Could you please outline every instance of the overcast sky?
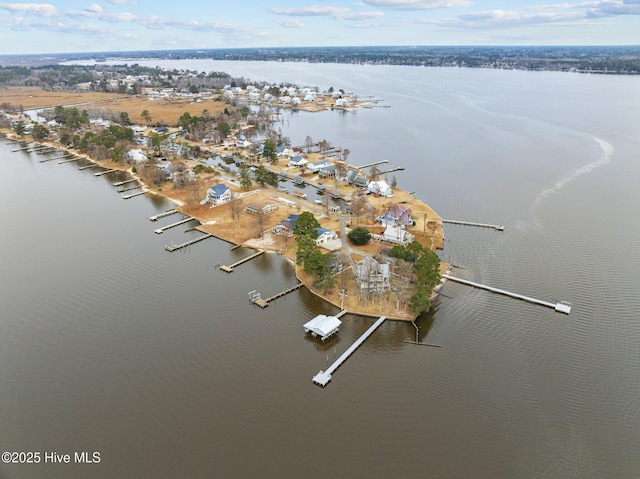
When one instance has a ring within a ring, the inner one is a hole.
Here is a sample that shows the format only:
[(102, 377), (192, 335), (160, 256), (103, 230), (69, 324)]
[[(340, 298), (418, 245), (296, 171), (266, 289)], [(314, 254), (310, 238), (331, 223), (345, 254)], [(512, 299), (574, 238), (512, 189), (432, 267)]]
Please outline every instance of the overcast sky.
[(607, 0), (560, 3), (531, 0), (226, 0), (103, 0), (95, 1), (60, 0), (43, 3), (0, 3), (0, 54), (47, 53), (248, 47), (314, 46), (420, 45), (640, 45), (640, 0)]

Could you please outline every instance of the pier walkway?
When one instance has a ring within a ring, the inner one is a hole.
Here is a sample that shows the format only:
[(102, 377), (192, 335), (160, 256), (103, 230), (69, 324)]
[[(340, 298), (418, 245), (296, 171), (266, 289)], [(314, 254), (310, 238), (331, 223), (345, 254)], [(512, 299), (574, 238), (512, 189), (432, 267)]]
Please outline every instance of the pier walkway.
[(132, 194), (127, 195), (123, 195), (122, 198), (126, 200), (134, 197), (143, 195), (149, 192), (150, 191), (145, 190), (144, 191), (140, 191)]
[(114, 169), (108, 169), (106, 170), (94, 173), (94, 176), (101, 176), (110, 173), (115, 172), (120, 170)]
[(228, 266), (222, 265), (220, 267), (221, 270), (230, 273), (232, 272), (234, 268), (250, 260), (263, 254), (265, 252), (263, 251), (259, 251), (255, 253), (234, 263), (234, 264)]
[(58, 160), (74, 156), (75, 155), (69, 154), (65, 154), (67, 155), (63, 155), (50, 158), (45, 158), (38, 160), (41, 163), (57, 160)]
[(117, 187), (133, 182), (138, 181), (138, 179), (136, 178), (133, 178), (122, 181), (120, 181), (113, 183), (112, 182), (112, 186)]
[(267, 307), (270, 302), (276, 299), (286, 295), (304, 286), (304, 283), (299, 283), (294, 286), (265, 299), (260, 298), (259, 293), (253, 296), (251, 300), (253, 303), (259, 306), (263, 309)]
[(359, 338), (325, 371), (321, 371), (312, 378), (313, 382), (318, 385), (324, 387), (331, 381), (333, 372), (370, 336), (386, 319), (386, 316), (382, 316)]
[(155, 215), (149, 217), (150, 222), (151, 221), (156, 221), (161, 218), (172, 215), (178, 213), (177, 209), (172, 209), (165, 212)]
[(172, 252), (189, 246), (193, 244), (197, 243), (213, 236), (212, 234), (206, 234), (204, 235), (199, 237), (181, 244), (177, 245), (173, 244), (173, 243), (170, 245), (166, 245), (165, 248), (167, 251)]
[(444, 223), (457, 224), (462, 225), (482, 227), (492, 228), (498, 231), (503, 231), (504, 229), (504, 225), (487, 224), (475, 222), (460, 221), (454, 220), (450, 220), (442, 219), (443, 224)]
[(443, 274), (442, 277), (459, 283), (471, 286), (518, 299), (520, 299), (532, 303), (552, 308), (558, 312), (569, 314), (571, 310), (571, 303), (564, 301), (558, 301), (554, 303), (536, 299), (523, 295), (496, 288), (466, 280), (445, 274)]
[(166, 230), (173, 228), (191, 221), (196, 219), (192, 217), (188, 217), (176, 222), (162, 227), (155, 230), (153, 231), (157, 234), (161, 234)]

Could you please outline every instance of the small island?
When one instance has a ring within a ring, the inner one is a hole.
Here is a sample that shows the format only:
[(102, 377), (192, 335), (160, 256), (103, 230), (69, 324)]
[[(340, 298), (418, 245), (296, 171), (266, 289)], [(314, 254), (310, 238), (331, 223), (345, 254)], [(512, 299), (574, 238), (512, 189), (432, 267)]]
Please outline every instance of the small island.
[[(193, 100), (190, 96), (150, 100), (148, 94), (123, 96), (115, 94), (77, 93), (10, 89), (0, 92), (3, 113), (1, 130), (14, 141), (32, 141), (60, 149), (68, 155), (98, 164), (104, 168), (129, 172), (140, 183), (141, 191), (166, 197), (176, 203), (176, 211), (201, 222), (195, 229), (234, 244), (281, 255), (291, 261), (298, 279), (313, 293), (340, 308), (356, 314), (411, 321), (428, 309), (448, 265), (439, 261), (435, 251), (444, 247), (442, 220), (427, 204), (400, 188), (390, 173), (402, 167), (388, 169), (386, 160), (372, 158), (368, 165), (355, 166), (348, 162), (349, 150), (333, 147), (328, 140), (315, 141), (309, 136), (297, 147), (271, 130), (261, 140), (248, 140), (253, 128), (269, 129), (270, 115), (259, 116), (244, 106), (255, 89), (222, 88)], [(82, 97), (85, 105), (98, 106), (108, 118), (92, 119), (86, 109), (59, 105), (79, 102)], [(40, 110), (46, 121), (31, 121), (21, 114), (25, 106)], [(330, 104), (330, 96), (317, 97), (308, 104), (319, 106)], [(271, 102), (268, 89), (262, 87), (259, 102)], [(158, 125), (152, 121), (160, 114), (164, 120)], [(10, 106), (14, 104), (23, 105), (19, 110)]]

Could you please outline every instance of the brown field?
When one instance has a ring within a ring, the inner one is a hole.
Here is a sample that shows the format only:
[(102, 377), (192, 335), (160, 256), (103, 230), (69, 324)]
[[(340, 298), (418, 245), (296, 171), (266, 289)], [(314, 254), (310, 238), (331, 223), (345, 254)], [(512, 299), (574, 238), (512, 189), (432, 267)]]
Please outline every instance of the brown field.
[(23, 109), (46, 108), (52, 108), (56, 106), (69, 106), (74, 105), (78, 108), (85, 109), (98, 108), (110, 112), (116, 117), (122, 112), (127, 112), (131, 121), (135, 123), (145, 123), (141, 116), (142, 110), (147, 110), (152, 118), (152, 124), (163, 123), (170, 126), (175, 125), (182, 114), (188, 112), (192, 115), (200, 116), (205, 108), (213, 117), (223, 111), (226, 104), (220, 101), (204, 101), (196, 103), (186, 99), (168, 99), (151, 101), (142, 96), (137, 96), (95, 92), (78, 93), (68, 92), (51, 92), (32, 87), (10, 87), (0, 90), (0, 103), (6, 102), (16, 107), (21, 105)]

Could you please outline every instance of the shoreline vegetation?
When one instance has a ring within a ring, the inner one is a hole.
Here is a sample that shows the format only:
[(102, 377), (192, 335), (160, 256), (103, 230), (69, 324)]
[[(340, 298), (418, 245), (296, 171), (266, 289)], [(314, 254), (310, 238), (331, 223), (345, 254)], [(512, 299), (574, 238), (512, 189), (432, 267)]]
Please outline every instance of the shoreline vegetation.
[[(168, 157), (156, 158), (148, 146), (149, 161), (144, 164), (108, 158), (100, 159), (51, 137), (36, 138), (31, 134), (20, 134), (5, 125), (0, 131), (14, 142), (33, 142), (55, 148), (103, 167), (128, 173), (140, 182), (144, 191), (164, 197), (174, 202), (179, 212), (201, 222), (196, 229), (228, 242), (263, 251), (274, 252), (288, 259), (293, 264), (297, 278), (315, 295), (339, 308), (354, 314), (377, 317), (383, 315), (395, 320), (412, 321), (419, 315), (410, 312), (409, 300), (418, 287), (413, 270), (393, 266), (387, 288), (372, 291), (362, 288), (362, 280), (355, 277), (355, 265), (366, 258), (381, 258), (380, 252), (395, 247), (383, 235), (385, 229), (378, 220), (379, 216), (400, 205), (413, 213), (413, 222), (404, 228), (423, 249), (433, 251), (444, 248), (442, 220), (428, 205), (394, 185), (392, 195), (365, 194), (363, 189), (351, 183), (324, 176), (307, 168), (290, 165), (290, 156), (268, 161), (259, 155), (249, 155), (236, 143), (251, 126), (240, 126), (225, 141), (212, 145), (199, 145), (208, 158), (234, 157), (252, 168), (265, 168), (274, 182), (260, 184), (254, 180), (247, 185), (240, 173), (203, 159), (161, 152)], [(333, 240), (319, 245), (314, 250), (334, 253), (341, 266), (333, 270), (331, 287), (327, 289), (317, 287), (316, 278), (297, 262), (296, 239), (291, 235), (274, 233), (292, 214), (300, 215), (309, 212), (322, 229), (336, 233)], [(327, 141), (322, 150), (321, 142), (314, 142), (308, 138), (305, 146), (293, 149), (310, 164), (324, 159), (337, 169), (347, 166), (367, 178), (380, 178), (379, 170), (367, 173), (361, 169), (347, 163), (348, 151), (331, 148)], [(181, 167), (192, 178), (184, 183), (170, 180), (157, 181), (152, 173), (163, 163), (177, 172)], [(216, 185), (223, 185), (232, 192), (233, 200), (214, 206), (202, 202), (209, 188)], [(375, 239), (357, 247), (345, 236), (356, 228), (365, 228)], [(324, 196), (314, 202), (298, 196), (295, 188), (326, 189)], [(86, 94), (84, 106), (98, 102), (121, 101), (116, 98), (97, 98), (95, 94)], [(330, 198), (342, 198), (348, 206), (346, 211), (334, 211)], [(183, 112), (186, 106), (177, 102), (167, 106), (145, 100), (147, 104)], [(21, 99), (36, 108), (37, 92), (31, 90)], [(172, 129), (191, 150), (197, 142), (185, 140), (184, 130)], [(52, 98), (44, 92), (39, 101), (41, 106), (51, 107)], [(213, 111), (226, 110), (225, 103), (220, 101), (218, 106), (208, 105)], [(156, 133), (147, 127), (143, 135), (148, 139)], [(450, 266), (440, 262), (438, 277)], [(288, 178), (286, 193), (278, 183)], [(294, 178), (305, 183), (300, 186), (290, 185)], [(429, 299), (433, 299), (442, 283), (438, 283)], [(265, 298), (279, 292), (263, 291)], [(92, 136), (97, 134), (98, 129), (91, 125)], [(0, 102), (5, 97), (0, 90)], [(63, 102), (72, 99), (65, 95)], [(157, 113), (149, 107), (151, 114)]]

